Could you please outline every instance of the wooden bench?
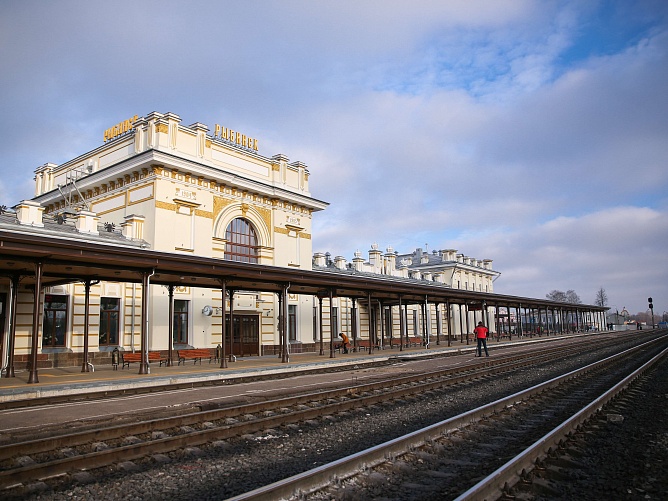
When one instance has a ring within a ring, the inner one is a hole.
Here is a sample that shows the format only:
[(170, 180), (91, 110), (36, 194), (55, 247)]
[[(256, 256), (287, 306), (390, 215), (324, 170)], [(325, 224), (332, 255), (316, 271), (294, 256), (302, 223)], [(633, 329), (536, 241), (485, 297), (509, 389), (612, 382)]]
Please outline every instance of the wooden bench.
[[(129, 367), (130, 363), (137, 362), (141, 362), (141, 352), (134, 352), (136, 353), (129, 352), (125, 353), (121, 351), (120, 355), (122, 366), (122, 368)], [(167, 358), (159, 352), (148, 352), (148, 362), (159, 362), (160, 366), (167, 362)]]
[[(423, 345), (423, 339), (419, 337), (410, 337), (407, 339), (403, 339), (404, 347), (418, 347)], [(402, 339), (396, 338), (391, 338), (388, 343), (391, 348), (400, 347)]]
[(371, 345), (375, 349), (379, 350), (380, 348), (379, 344), (377, 342), (372, 345), (370, 341), (368, 340), (358, 340), (357, 343), (357, 347), (361, 350), (368, 351)]
[(215, 354), (209, 349), (184, 349), (182, 350), (177, 350), (178, 365), (180, 365), (183, 361), (184, 365), (186, 360), (193, 360), (195, 365), (199, 360), (200, 366), (203, 358), (208, 359), (210, 364), (215, 357)]

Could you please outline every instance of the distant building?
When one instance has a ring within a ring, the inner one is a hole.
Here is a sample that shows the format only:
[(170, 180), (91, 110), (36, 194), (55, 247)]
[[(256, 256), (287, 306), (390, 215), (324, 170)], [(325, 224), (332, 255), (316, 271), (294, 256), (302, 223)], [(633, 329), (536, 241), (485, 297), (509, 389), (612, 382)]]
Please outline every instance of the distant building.
[[(360, 251), (356, 251), (351, 262), (341, 256), (331, 257), (331, 254), (318, 252), (314, 254), (313, 269), (335, 271), (342, 273), (378, 275), (384, 275), (423, 282), (431, 282), (445, 287), (482, 292), (493, 292), (494, 280), (500, 276), (499, 272), (492, 269), (492, 260), (469, 257), (453, 249), (427, 252), (420, 248), (411, 253), (400, 254), (389, 246), (384, 253), (380, 251), (377, 244), (372, 244), (368, 254), (368, 260), (364, 259)], [(407, 323), (411, 336), (421, 336), (425, 323), (431, 336), (436, 332), (436, 308), (432, 303), (426, 311), (419, 305), (409, 305)], [(444, 332), (450, 331), (452, 335), (458, 335), (467, 325), (466, 320), (460, 318), (461, 309), (453, 307), (451, 312), (452, 322), (448, 330), (446, 317), (443, 312), (439, 312), (443, 320)], [(391, 331), (399, 325), (398, 313), (394, 311), (394, 316), (389, 315), (383, 316), (390, 319), (385, 327), (385, 331)], [(339, 321), (340, 329), (350, 332), (352, 322), (344, 316)], [(353, 308), (351, 299), (341, 298), (340, 310), (345, 312)], [(361, 323), (362, 338), (367, 335), (369, 326)], [(365, 306), (361, 305), (360, 321), (367, 317)], [(474, 319), (475, 314), (469, 313), (469, 328)], [(491, 315), (489, 321), (493, 325), (495, 316)]]
[(327, 267), (333, 267), (338, 269), (397, 277), (436, 282), (453, 288), (483, 292), (493, 292), (493, 282), (501, 274), (492, 269), (492, 259), (479, 259), (467, 256), (452, 249), (438, 251), (434, 249), (431, 254), (420, 248), (411, 253), (401, 255), (389, 246), (384, 254), (379, 250), (377, 244), (373, 244), (368, 252), (368, 261), (363, 258), (361, 252), (356, 251), (350, 263), (344, 257), (338, 256), (332, 259), (330, 254), (314, 253), (314, 269), (321, 269)]

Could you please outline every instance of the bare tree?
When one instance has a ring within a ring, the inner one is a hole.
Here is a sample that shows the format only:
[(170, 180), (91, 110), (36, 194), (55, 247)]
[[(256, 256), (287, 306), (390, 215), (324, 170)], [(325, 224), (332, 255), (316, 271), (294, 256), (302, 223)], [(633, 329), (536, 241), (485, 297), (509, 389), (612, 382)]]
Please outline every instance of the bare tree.
[(562, 291), (556, 290), (552, 290), (550, 293), (546, 294), (546, 298), (552, 301), (559, 302), (567, 302), (567, 298), (566, 295), (567, 294)]
[(608, 297), (604, 288), (602, 287), (597, 291), (595, 299), (595, 305), (603, 307), (607, 306), (608, 302)]
[(546, 298), (552, 301), (568, 303), (575, 304), (581, 304), (582, 302), (580, 298), (574, 290), (569, 290), (565, 292), (557, 290), (552, 290), (550, 293), (546, 294)]
[(580, 298), (577, 293), (573, 290), (568, 290), (566, 293), (566, 302), (573, 304), (581, 304), (582, 302)]

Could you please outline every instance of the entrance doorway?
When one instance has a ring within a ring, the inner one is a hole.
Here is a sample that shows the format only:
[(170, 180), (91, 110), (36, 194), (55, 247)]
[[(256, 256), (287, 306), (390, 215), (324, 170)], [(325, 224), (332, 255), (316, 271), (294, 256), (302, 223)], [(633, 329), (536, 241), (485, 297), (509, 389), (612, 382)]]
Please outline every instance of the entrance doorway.
[[(231, 338), (228, 336), (228, 343), (225, 351), (239, 357), (248, 356), (259, 356), (259, 315), (240, 315), (235, 313)], [(229, 327), (229, 316), (228, 318), (228, 325)]]

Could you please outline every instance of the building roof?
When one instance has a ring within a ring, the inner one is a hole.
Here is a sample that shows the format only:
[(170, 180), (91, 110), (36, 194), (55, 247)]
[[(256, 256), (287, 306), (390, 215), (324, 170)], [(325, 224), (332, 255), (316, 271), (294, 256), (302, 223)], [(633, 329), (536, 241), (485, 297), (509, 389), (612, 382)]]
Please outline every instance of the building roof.
[(78, 231), (72, 218), (62, 215), (55, 217), (44, 215), (41, 219), (42, 226), (31, 224), (21, 224), (14, 209), (0, 209), (0, 230), (34, 236), (35, 238), (48, 237), (70, 240), (81, 242), (87, 242), (136, 248), (148, 248), (149, 244), (144, 239), (127, 239), (119, 229), (112, 225), (105, 226), (105, 223), (98, 223), (98, 232), (84, 233)]
[(423, 285), (428, 284), (432, 284), (436, 287), (450, 289), (450, 285), (422, 279), (409, 278), (392, 275), (381, 274), (365, 271), (357, 271), (350, 262), (345, 268), (339, 268), (333, 263), (329, 263), (325, 266), (313, 265), (313, 271), (326, 273), (339, 274), (347, 276), (367, 277), (374, 280), (386, 280), (399, 283), (403, 283), (408, 285), (413, 284), (418, 284)]

